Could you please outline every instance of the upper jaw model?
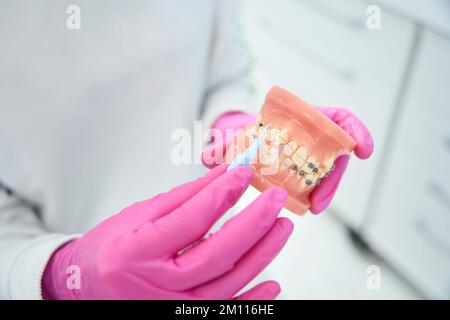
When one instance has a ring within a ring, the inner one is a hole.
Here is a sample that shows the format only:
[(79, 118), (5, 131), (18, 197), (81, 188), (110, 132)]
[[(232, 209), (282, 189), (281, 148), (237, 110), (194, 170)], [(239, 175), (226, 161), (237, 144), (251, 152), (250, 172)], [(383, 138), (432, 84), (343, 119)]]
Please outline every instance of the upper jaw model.
[(289, 195), (285, 208), (302, 216), (310, 207), (309, 197), (314, 188), (334, 169), (334, 160), (343, 154), (350, 154), (356, 145), (355, 141), (342, 129), (319, 111), (289, 92), (275, 85), (268, 93), (260, 113), (255, 124), (248, 126), (238, 133), (226, 153), (226, 161), (230, 162), (239, 154), (243, 152), (258, 138), (261, 143), (256, 159), (252, 164), (254, 174), (251, 184), (258, 190), (263, 191), (272, 186), (280, 186), (285, 188)]

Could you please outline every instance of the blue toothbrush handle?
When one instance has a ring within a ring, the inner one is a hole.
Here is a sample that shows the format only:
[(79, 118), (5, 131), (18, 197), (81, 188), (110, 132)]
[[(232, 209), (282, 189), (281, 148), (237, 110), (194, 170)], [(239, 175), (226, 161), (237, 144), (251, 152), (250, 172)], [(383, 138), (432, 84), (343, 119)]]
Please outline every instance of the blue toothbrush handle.
[(261, 144), (261, 137), (259, 137), (256, 141), (241, 154), (237, 156), (229, 166), (227, 170), (228, 171), (229, 171), (237, 167), (244, 166), (250, 167), (252, 163), (256, 157), (258, 150)]

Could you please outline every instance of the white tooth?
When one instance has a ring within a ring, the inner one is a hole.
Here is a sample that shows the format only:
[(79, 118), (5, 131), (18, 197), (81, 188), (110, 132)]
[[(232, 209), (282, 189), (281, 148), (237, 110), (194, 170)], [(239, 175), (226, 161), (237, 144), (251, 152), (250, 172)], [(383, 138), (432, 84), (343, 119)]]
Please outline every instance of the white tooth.
[(271, 130), (271, 135), (274, 137), (278, 136), (280, 131), (281, 130), (275, 129), (271, 129), (270, 132)]
[(281, 143), (286, 143), (288, 141), (288, 137), (289, 138), (287, 129), (282, 129), (279, 134), (280, 136)]
[(266, 139), (268, 142), (273, 143), (277, 142), (279, 135), (279, 130), (275, 129), (271, 129), (271, 130), (267, 132)]
[(300, 188), (309, 188), (313, 186), (314, 186), (315, 182), (314, 180), (310, 179), (310, 177), (305, 177), (300, 180)]
[(318, 178), (322, 179), (326, 177), (330, 172), (334, 164), (334, 160), (333, 158), (329, 158), (322, 163), (319, 166)]
[(282, 164), (284, 169), (287, 169), (291, 175), (295, 175), (298, 171), (298, 166), (289, 158), (285, 158)]
[(279, 146), (285, 143), (287, 141), (281, 136), (282, 131), (278, 130), (274, 130), (276, 131), (272, 131), (272, 144), (278, 146)]
[(278, 156), (277, 153), (274, 153), (269, 151), (267, 152), (263, 149), (260, 155), (260, 160), (261, 164), (265, 165), (269, 165), (273, 163), (277, 160)]
[(282, 153), (283, 155), (288, 157), (292, 156), (292, 154), (296, 151), (298, 147), (298, 143), (294, 141), (290, 141), (285, 145), (283, 147)]
[(293, 163), (290, 167), (290, 173), (296, 175), (298, 173), (299, 167), (297, 164)]
[(307, 177), (309, 179), (314, 183), (312, 184), (315, 184), (321, 179), (322, 173), (320, 170), (317, 172), (313, 172), (308, 174)]
[(323, 162), (323, 170), (327, 172), (328, 171), (330, 170), (334, 163), (334, 159), (333, 158), (329, 158)]
[(264, 139), (261, 145), (261, 149), (265, 152), (272, 154), (274, 153), (278, 153), (278, 150), (276, 146), (274, 146), (267, 141), (265, 140)]
[(312, 173), (314, 168), (315, 167), (317, 162), (315, 157), (314, 156), (310, 156), (310, 158), (309, 156), (304, 164), (303, 163), (302, 170), (303, 170), (308, 174)]
[(288, 169), (294, 164), (292, 160), (293, 159), (287, 158), (284, 159), (282, 164), (283, 168)]
[(272, 163), (278, 156), (278, 149), (275, 147), (265, 142), (261, 145), (259, 153), (260, 153), (261, 159), (263, 159), (265, 162), (262, 161), (263, 164)]
[(301, 168), (304, 164), (307, 157), (307, 152), (306, 148), (302, 147), (301, 147), (297, 149), (292, 156), (293, 161)]

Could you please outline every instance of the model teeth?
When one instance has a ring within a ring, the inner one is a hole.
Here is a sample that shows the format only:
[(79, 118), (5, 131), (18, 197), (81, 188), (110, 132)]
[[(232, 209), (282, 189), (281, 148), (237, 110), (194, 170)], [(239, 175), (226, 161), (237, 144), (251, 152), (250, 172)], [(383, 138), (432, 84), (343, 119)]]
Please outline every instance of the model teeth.
[(267, 165), (274, 163), (278, 158), (279, 157), (278, 150), (277, 148), (271, 145), (265, 143), (261, 145), (260, 154), (260, 160), (262, 164)]
[(288, 170), (290, 175), (294, 175), (296, 174), (298, 170), (298, 166), (293, 162), (291, 158), (286, 158), (283, 162), (282, 164), (284, 168)]
[(293, 174), (297, 173), (297, 172), (299, 168), (297, 164), (293, 163), (290, 167), (290, 172)]
[(278, 148), (266, 143), (263, 143), (261, 146), (261, 152), (266, 154), (277, 155), (278, 157)]
[(276, 129), (272, 129), (267, 133), (266, 137), (266, 141), (271, 144), (276, 145), (280, 144), (280, 131)]
[(304, 166), (305, 160), (307, 157), (308, 153), (305, 147), (301, 147), (297, 149), (292, 156), (293, 161), (301, 168)]
[(308, 188), (314, 185), (315, 181), (312, 180), (307, 178), (305, 178), (300, 181), (300, 187), (303, 188)]
[(289, 142), (283, 146), (282, 153), (282, 155), (287, 157), (291, 157), (293, 153), (297, 150), (298, 146), (298, 143), (294, 141), (291, 141)]
[(310, 156), (310, 158), (309, 156), (304, 164), (303, 163), (302, 169), (308, 174), (313, 173), (315, 168), (316, 168), (316, 159), (314, 156)]
[(334, 170), (334, 159), (329, 158), (323, 162), (322, 161), (321, 167), (319, 171), (319, 173), (322, 172), (321, 178), (327, 176), (329, 172)]
[(328, 159), (318, 164), (316, 157), (308, 155), (308, 150), (298, 142), (294, 141), (289, 141), (288, 130), (284, 129), (281, 130), (273, 128), (264, 122), (261, 116), (259, 116), (255, 125), (246, 130), (246, 134), (252, 144), (258, 136), (263, 138), (259, 153), (259, 162), (265, 166), (273, 165), (288, 170), (289, 174), (297, 178), (301, 188), (308, 188), (312, 186), (317, 185), (328, 175), (328, 173), (334, 169), (334, 159)]
[(287, 129), (282, 129), (280, 132), (279, 136), (281, 141), (282, 144), (283, 142), (283, 144), (287, 142), (289, 137), (288, 134), (288, 133)]
[(266, 153), (261, 155), (260, 160), (261, 164), (266, 165), (264, 166), (270, 165), (276, 162), (277, 160), (277, 156), (274, 156), (270, 154)]
[(287, 158), (285, 158), (282, 163), (282, 166), (287, 169), (290, 169), (293, 164), (294, 164), (292, 160), (293, 159)]

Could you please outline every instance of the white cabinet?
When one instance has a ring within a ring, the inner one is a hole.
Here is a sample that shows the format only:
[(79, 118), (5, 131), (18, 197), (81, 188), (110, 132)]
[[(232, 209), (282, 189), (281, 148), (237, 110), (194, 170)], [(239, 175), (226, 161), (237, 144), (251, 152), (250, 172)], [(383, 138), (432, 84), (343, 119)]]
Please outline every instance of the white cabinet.
[(379, 252), (386, 256), (401, 272), (432, 297), (450, 298), (450, 41), (426, 32), (418, 52), (417, 61), (412, 73), (412, 82), (408, 89), (404, 107), (398, 121), (395, 135), (391, 137), (393, 144), (389, 151), (389, 157), (384, 170), (379, 171), (383, 176), (380, 185), (375, 187), (379, 190), (379, 198), (373, 199), (374, 207), (370, 214), (366, 229), (369, 239)]
[(379, 160), (379, 156), (383, 150), (387, 129), (413, 38), (413, 25), (387, 12), (383, 12), (381, 30), (366, 29), (366, 2), (357, 0), (345, 1), (322, 0), (318, 1), (280, 0), (243, 0), (244, 25), (255, 60), (255, 78), (259, 86), (260, 100), (272, 85), (278, 84), (294, 92), (313, 105), (330, 106), (342, 106), (354, 111), (367, 125), (373, 134), (376, 147), (373, 157), (367, 161), (352, 160), (333, 203), (332, 207), (351, 224), (359, 225), (362, 221)]

